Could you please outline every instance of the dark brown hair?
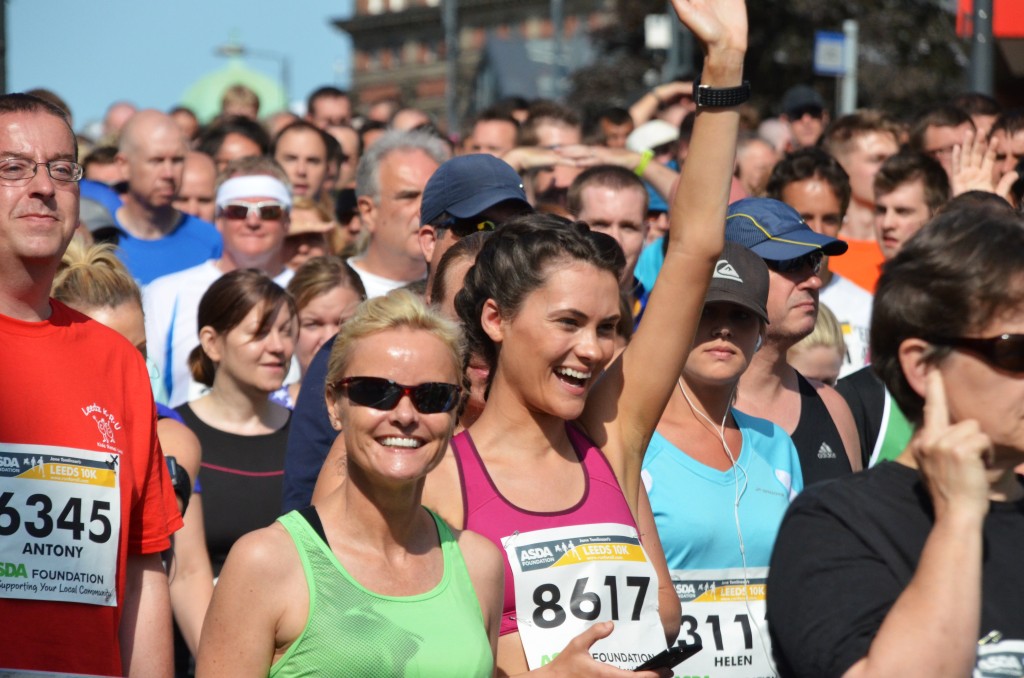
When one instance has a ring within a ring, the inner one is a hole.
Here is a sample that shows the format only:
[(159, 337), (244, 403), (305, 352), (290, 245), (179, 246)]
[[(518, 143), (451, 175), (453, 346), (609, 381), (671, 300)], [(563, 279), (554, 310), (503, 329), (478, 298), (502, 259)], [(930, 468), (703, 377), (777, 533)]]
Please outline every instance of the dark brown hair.
[[(285, 291), (263, 272), (255, 269), (241, 269), (226, 274), (213, 283), (203, 296), (199, 304), (197, 328), (212, 327), (219, 335), (229, 332), (240, 324), (253, 308), (262, 307), (262, 312), (259, 324), (258, 335), (268, 331), (281, 308), (286, 306), (293, 317), (297, 316), (295, 302)], [(212, 387), (216, 370), (216, 366), (200, 345), (189, 354), (189, 365), (192, 376), (199, 383)]]

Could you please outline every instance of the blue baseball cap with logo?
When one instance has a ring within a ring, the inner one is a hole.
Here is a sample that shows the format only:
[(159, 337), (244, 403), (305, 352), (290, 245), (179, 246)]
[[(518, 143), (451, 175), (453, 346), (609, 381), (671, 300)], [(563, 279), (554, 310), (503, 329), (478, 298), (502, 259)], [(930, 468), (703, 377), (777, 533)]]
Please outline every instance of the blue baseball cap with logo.
[(427, 182), (422, 197), (420, 225), (440, 225), (435, 222), (441, 215), (446, 213), (458, 219), (467, 219), (478, 215), (499, 203), (511, 200), (519, 201), (529, 207), (521, 178), (509, 164), (498, 158), (487, 154), (470, 154), (452, 158), (441, 164)]
[(848, 250), (847, 242), (812, 231), (792, 207), (780, 201), (768, 198), (746, 198), (730, 204), (727, 213), (725, 235), (726, 240), (738, 243), (748, 248), (764, 259), (775, 261), (787, 261), (815, 251), (820, 251), (829, 256), (841, 255)]

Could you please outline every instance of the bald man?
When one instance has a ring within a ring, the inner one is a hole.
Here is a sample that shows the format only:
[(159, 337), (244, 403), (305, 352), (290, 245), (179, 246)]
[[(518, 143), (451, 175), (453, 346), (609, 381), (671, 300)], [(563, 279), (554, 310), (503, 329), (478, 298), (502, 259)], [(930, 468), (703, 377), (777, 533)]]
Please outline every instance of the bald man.
[(127, 186), (122, 205), (115, 214), (119, 246), (122, 258), (134, 277), (143, 285), (158, 277), (189, 268), (221, 254), (221, 237), (212, 224), (177, 210), (173, 204), (181, 187), (187, 145), (181, 129), (170, 116), (155, 110), (143, 110), (134, 115), (122, 129), (116, 160)]

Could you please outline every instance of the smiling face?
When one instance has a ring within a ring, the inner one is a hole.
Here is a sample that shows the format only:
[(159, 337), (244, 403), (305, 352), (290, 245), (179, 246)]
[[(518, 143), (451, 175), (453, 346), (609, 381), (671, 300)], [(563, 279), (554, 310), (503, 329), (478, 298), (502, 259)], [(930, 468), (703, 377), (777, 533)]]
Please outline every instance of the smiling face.
[[(273, 275), (277, 274), (283, 254), (284, 241), (289, 227), (289, 212), (284, 210), (280, 219), (262, 219), (258, 209), (249, 209), (245, 219), (229, 219), (223, 212), (218, 215), (215, 223), (223, 238), (224, 258), (230, 260), (236, 268), (258, 268)], [(258, 196), (239, 199), (235, 202), (250, 204), (265, 202), (276, 202), (275, 198)]]
[[(350, 477), (358, 482), (365, 478), (377, 485), (403, 484), (421, 479), (440, 462), (455, 424), (455, 410), (445, 413), (423, 414), (416, 409), (408, 396), (403, 396), (392, 410), (382, 410), (356, 404), (340, 389), (328, 403), (332, 422), (344, 432)], [(358, 341), (340, 378), (359, 376), (378, 377), (411, 386), (432, 382), (459, 384), (461, 380), (450, 350), (443, 341), (428, 331), (400, 328), (377, 332)]]
[(287, 375), (298, 331), (296, 323), (287, 305), (283, 304), (267, 327), (261, 328), (265, 308), (260, 304), (252, 308), (239, 324), (225, 333), (219, 334), (208, 326), (200, 329), (200, 338), (204, 349), (216, 366), (213, 389), (233, 388), (251, 393), (258, 397), (269, 394), (279, 389)]
[[(78, 223), (79, 187), (77, 182), (63, 182), (52, 180), (44, 166), (39, 166), (33, 179), (0, 183), (0, 270), (13, 271), (31, 262), (43, 262), (56, 267)], [(0, 115), (0, 160), (11, 158), (24, 158), (34, 162), (75, 159), (75, 145), (71, 132), (62, 120), (52, 114), (19, 112)]]
[(504, 316), (488, 300), (483, 313), (485, 331), (500, 345), (497, 368), (492, 389), (507, 388), (529, 409), (571, 420), (581, 415), (589, 389), (613, 355), (615, 330), (619, 317), (618, 284), (613, 273), (579, 261), (549, 263), (545, 283), (525, 297), (517, 313), (510, 317)]

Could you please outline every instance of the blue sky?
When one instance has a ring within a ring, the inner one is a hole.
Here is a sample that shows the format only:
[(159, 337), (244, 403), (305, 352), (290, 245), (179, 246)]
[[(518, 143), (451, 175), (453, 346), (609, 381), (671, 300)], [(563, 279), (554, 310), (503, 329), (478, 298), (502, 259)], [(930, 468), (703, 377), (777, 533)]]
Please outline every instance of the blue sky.
[[(72, 108), (76, 130), (92, 120), (100, 119), (109, 103), (123, 98), (139, 105), (166, 110), (175, 105), (188, 87), (205, 74), (224, 68), (228, 60), (213, 53), (217, 46), (235, 39), (251, 48), (284, 53), (290, 60), (292, 99), (303, 99), (313, 88), (325, 84), (349, 87), (351, 75), (351, 40), (332, 26), (329, 20), (351, 16), (353, 0), (96, 0), (7, 0), (8, 91), (18, 91), (43, 86), (60, 94)], [(278, 80), (280, 71), (279, 61), (247, 56), (246, 65)]]

